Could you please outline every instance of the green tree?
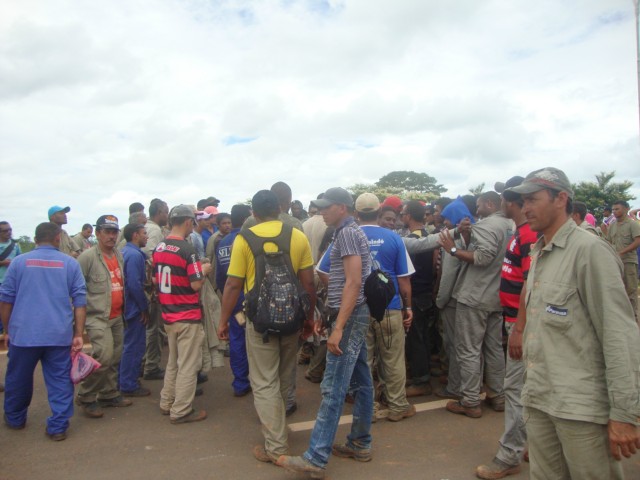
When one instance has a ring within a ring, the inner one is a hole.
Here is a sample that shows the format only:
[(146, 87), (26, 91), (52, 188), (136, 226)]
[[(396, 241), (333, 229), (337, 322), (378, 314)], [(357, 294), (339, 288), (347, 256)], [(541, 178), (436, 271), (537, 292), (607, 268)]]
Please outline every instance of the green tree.
[(398, 188), (403, 191), (412, 192), (418, 192), (426, 194), (436, 194), (438, 197), (447, 190), (443, 185), (437, 184), (437, 180), (425, 173), (410, 171), (393, 171), (380, 178), (376, 185), (383, 188)]
[(597, 182), (588, 182), (584, 181), (577, 184), (572, 185), (575, 199), (586, 203), (588, 210), (597, 217), (601, 217), (603, 212), (603, 206), (609, 205), (618, 200), (623, 200), (628, 201), (636, 198), (627, 191), (633, 186), (633, 182), (627, 180), (620, 182), (613, 182), (615, 175), (615, 171), (610, 172), (601, 172), (595, 176)]
[(30, 237), (23, 235), (18, 238), (17, 242), (20, 247), (21, 252), (24, 253), (31, 251), (35, 248), (35, 244), (31, 239)]
[(481, 195), (484, 191), (485, 186), (485, 182), (484, 182), (474, 187), (469, 189), (470, 194), (476, 196), (477, 196)]

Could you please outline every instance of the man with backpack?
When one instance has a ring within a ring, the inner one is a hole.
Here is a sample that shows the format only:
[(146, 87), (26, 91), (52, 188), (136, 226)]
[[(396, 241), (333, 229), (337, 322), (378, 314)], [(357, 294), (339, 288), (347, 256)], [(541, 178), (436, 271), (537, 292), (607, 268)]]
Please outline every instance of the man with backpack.
[(223, 296), (221, 316), (218, 334), (221, 339), (229, 339), (229, 320), (244, 284), (246, 321), (246, 341), (249, 364), (249, 376), (254, 398), (254, 404), (263, 427), (264, 446), (254, 446), (253, 453), (258, 461), (276, 463), (280, 455), (288, 454), (288, 440), (285, 416), (285, 404), (296, 365), (299, 333), (306, 319), (307, 328), (312, 326), (315, 303), (315, 289), (313, 279), (313, 261), (309, 243), (304, 234), (279, 220), (280, 208), (277, 196), (272, 191), (262, 190), (255, 194), (252, 200), (253, 213), (258, 225), (241, 231), (234, 240)]

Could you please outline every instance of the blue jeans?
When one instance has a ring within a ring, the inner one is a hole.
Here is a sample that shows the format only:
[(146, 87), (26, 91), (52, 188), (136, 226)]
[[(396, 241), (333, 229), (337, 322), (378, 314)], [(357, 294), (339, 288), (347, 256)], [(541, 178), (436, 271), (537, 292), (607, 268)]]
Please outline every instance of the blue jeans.
[(125, 321), (124, 331), (123, 350), (120, 363), (119, 372), (119, 378), (120, 390), (123, 392), (132, 392), (140, 387), (138, 380), (140, 373), (142, 360), (144, 356), (146, 345), (146, 326), (142, 324), (142, 320), (141, 315), (139, 315)]
[(367, 304), (355, 308), (345, 326), (340, 344), (342, 355), (338, 356), (328, 351), (324, 376), (321, 386), (322, 399), (308, 449), (302, 456), (315, 466), (324, 468), (328, 462), (347, 392), (353, 392), (355, 399), (351, 431), (347, 438), (347, 444), (358, 449), (370, 449), (372, 440), (370, 432), (373, 410), (373, 384), (370, 370), (367, 364), (367, 351), (365, 339), (370, 320)]
[(230, 365), (234, 378), (232, 382), (232, 386), (235, 393), (240, 394), (250, 388), (250, 384), (248, 376), (249, 372), (249, 368), (247, 354), (245, 336), (245, 328), (240, 326), (233, 315), (229, 319), (229, 335), (230, 357)]
[(10, 344), (9, 348), (5, 390), (4, 407), (7, 422), (12, 426), (17, 427), (25, 424), (27, 419), (27, 411), (33, 395), (33, 376), (36, 365), (40, 361), (47, 391), (48, 399), (52, 414), (47, 420), (47, 433), (54, 434), (65, 432), (69, 425), (69, 420), (73, 415), (73, 403), (74, 387), (70, 379), (71, 361), (71, 346), (41, 347), (18, 347)]

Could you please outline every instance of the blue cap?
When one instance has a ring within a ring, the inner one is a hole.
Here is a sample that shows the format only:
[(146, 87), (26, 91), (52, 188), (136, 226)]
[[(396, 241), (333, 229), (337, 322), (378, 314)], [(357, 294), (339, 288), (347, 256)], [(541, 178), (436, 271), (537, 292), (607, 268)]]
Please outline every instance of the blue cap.
[(49, 208), (48, 213), (48, 217), (49, 219), (55, 214), (62, 211), (62, 212), (67, 213), (70, 211), (70, 207), (61, 207), (56, 205)]

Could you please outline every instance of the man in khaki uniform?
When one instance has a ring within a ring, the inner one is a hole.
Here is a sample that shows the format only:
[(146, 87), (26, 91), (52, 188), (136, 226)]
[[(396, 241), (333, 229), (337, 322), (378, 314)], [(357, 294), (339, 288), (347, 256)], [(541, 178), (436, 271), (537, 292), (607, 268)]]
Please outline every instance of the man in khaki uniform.
[(89, 418), (101, 418), (103, 414), (102, 407), (127, 407), (133, 403), (129, 400), (124, 398), (118, 390), (118, 380), (119, 366), (123, 348), (124, 276), (124, 263), (122, 255), (115, 247), (119, 231), (118, 219), (112, 215), (103, 215), (97, 220), (95, 232), (98, 244), (82, 253), (78, 259), (87, 287), (87, 315), (85, 328), (92, 344), (93, 356), (102, 365), (82, 382), (78, 393), (77, 402)]
[(640, 336), (622, 281), (622, 264), (613, 249), (606, 243), (576, 226), (570, 218), (572, 193), (570, 181), (562, 171), (549, 167), (530, 173), (522, 184), (509, 190), (523, 196), (523, 211), (532, 230), (543, 234), (531, 251), (531, 266), (521, 297), (518, 319), (509, 339), (510, 354), (517, 359), (522, 351), (526, 371), (522, 397), (531, 464), (530, 479), (622, 479), (623, 475), (619, 460), (622, 456), (629, 457), (640, 447), (640, 438), (637, 426), (640, 413)]
[(48, 215), (49, 221), (56, 224), (61, 227), (61, 238), (59, 250), (64, 253), (73, 257), (77, 259), (82, 251), (62, 227), (63, 225), (67, 224), (67, 218), (66, 214), (70, 211), (70, 207), (52, 206), (48, 211)]
[[(146, 346), (144, 362), (144, 380), (163, 380), (165, 371), (160, 367), (162, 338), (161, 333), (161, 308), (154, 290), (150, 296), (150, 315), (146, 331)], [(147, 232), (148, 238), (146, 246), (142, 249), (150, 263), (152, 254), (156, 247), (165, 237), (168, 232), (165, 229), (168, 222), (169, 212), (168, 205), (163, 201), (159, 199), (153, 199), (149, 207), (149, 217), (145, 225)]]
[(598, 230), (592, 225), (586, 221), (586, 216), (588, 212), (585, 202), (575, 201), (573, 203), (572, 217), (575, 223), (581, 228), (597, 236), (600, 236)]
[(616, 201), (613, 205), (613, 214), (616, 220), (610, 224), (606, 232), (606, 238), (612, 245), (622, 260), (624, 268), (624, 275), (623, 279), (626, 291), (633, 308), (634, 313), (637, 321), (638, 275), (638, 259), (636, 251), (640, 246), (640, 223), (636, 221), (628, 216), (629, 208), (629, 204), (625, 201)]

